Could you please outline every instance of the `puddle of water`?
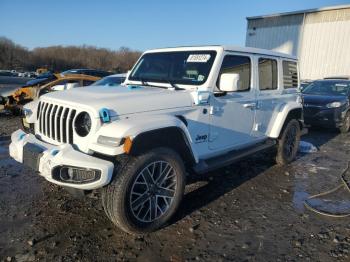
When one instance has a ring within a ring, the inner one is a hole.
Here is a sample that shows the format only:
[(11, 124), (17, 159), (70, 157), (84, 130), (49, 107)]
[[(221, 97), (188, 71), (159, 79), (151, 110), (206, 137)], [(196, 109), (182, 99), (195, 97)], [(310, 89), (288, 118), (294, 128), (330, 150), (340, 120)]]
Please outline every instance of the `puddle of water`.
[(303, 181), (297, 180), (294, 188), (293, 201), (293, 205), (297, 212), (302, 213), (305, 211), (304, 201), (310, 196), (309, 193), (306, 192), (306, 187), (304, 183), (301, 182)]
[[(350, 192), (346, 186), (341, 186), (342, 181), (335, 176), (327, 176), (325, 173), (316, 175), (311, 172), (310, 168), (307, 168), (310, 174), (296, 174), (294, 184), (293, 205), (295, 209), (298, 213), (303, 213), (305, 210), (305, 203), (310, 207), (321, 213), (338, 215), (342, 216), (346, 215), (350, 213)], [(316, 186), (320, 190), (319, 193), (323, 192), (328, 193), (313, 198), (309, 198), (312, 196), (308, 193)], [(347, 174), (350, 179), (350, 172), (348, 172), (342, 176), (347, 183)], [(316, 169), (326, 170), (329, 168), (317, 168)], [(334, 189), (330, 188), (333, 183)], [(325, 184), (327, 184), (326, 189), (321, 188), (325, 188)], [(337, 190), (336, 186), (340, 187)]]
[(300, 191), (296, 191), (293, 196), (293, 204), (295, 208), (298, 212), (303, 213), (305, 210), (304, 202), (309, 196), (310, 195), (306, 192)]
[(311, 143), (304, 141), (300, 141), (299, 146), (298, 152), (299, 151), (301, 153), (313, 153), (318, 151), (317, 147), (316, 147)]
[(340, 215), (349, 214), (350, 212), (350, 198), (348, 199), (330, 199), (314, 198), (312, 199), (307, 199), (306, 201), (309, 206), (324, 213), (328, 213), (336, 215)]

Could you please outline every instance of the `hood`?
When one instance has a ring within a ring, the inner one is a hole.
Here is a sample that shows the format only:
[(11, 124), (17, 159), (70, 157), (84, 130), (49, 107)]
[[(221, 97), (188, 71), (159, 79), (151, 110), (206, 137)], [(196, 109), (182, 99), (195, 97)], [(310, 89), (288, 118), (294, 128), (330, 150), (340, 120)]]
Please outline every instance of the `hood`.
[(108, 109), (111, 117), (129, 114), (153, 111), (185, 107), (189, 107), (193, 104), (190, 92), (185, 90), (171, 90), (154, 87), (132, 86), (87, 86), (89, 87), (71, 89), (65, 91), (53, 92), (42, 96), (40, 100), (50, 101), (62, 104), (66, 104), (72, 107), (81, 109), (88, 108), (95, 113), (95, 117), (99, 117), (99, 111), (103, 108)]
[(343, 102), (347, 101), (348, 97), (347, 96), (339, 95), (335, 96), (327, 95), (317, 95), (307, 94), (303, 94), (303, 100), (304, 104), (320, 106), (325, 106), (330, 103), (335, 102)]
[(0, 97), (7, 97), (11, 96), (14, 92), (20, 88), (21, 87), (15, 86), (10, 86), (6, 87), (2, 87), (0, 90)]

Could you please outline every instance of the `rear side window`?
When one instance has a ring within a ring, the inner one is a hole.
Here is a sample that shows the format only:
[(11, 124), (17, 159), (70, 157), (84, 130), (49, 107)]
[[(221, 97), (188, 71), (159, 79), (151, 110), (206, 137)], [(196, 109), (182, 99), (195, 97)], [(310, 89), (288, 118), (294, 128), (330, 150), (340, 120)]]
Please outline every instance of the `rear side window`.
[(272, 59), (260, 58), (259, 59), (259, 64), (258, 68), (259, 72), (259, 89), (262, 90), (273, 90), (277, 89), (278, 76), (277, 69), (277, 61)]
[(234, 73), (239, 74), (238, 92), (239, 91), (246, 91), (250, 90), (251, 68), (251, 61), (249, 57), (245, 56), (227, 55), (224, 59), (222, 65), (219, 76), (217, 86), (219, 86), (219, 82), (221, 74), (226, 73)]
[(292, 88), (297, 88), (298, 86), (298, 79), (297, 64), (296, 62), (288, 61), (283, 61), (283, 79), (284, 87), (285, 89)]

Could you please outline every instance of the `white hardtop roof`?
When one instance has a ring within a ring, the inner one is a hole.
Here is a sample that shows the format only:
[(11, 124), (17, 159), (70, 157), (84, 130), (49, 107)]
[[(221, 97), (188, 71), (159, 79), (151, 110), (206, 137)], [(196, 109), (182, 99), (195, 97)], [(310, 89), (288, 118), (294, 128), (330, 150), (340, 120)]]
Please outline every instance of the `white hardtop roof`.
[(247, 53), (258, 54), (277, 57), (281, 57), (290, 59), (297, 60), (297, 57), (295, 56), (284, 53), (274, 51), (265, 49), (254, 48), (250, 47), (229, 46), (217, 45), (211, 45), (207, 46), (191, 46), (175, 47), (156, 49), (146, 51), (145, 53), (165, 52), (186, 51), (202, 51), (206, 50), (211, 51), (211, 50), (216, 51), (220, 50), (223, 51), (230, 51), (234, 52)]
[(246, 17), (247, 20), (251, 20), (258, 19), (274, 17), (284, 16), (300, 14), (313, 13), (317, 12), (333, 10), (346, 9), (350, 8), (350, 5), (348, 4), (346, 5), (341, 5), (331, 6), (320, 8), (309, 9), (296, 11), (289, 12), (277, 13), (265, 15), (256, 16)]

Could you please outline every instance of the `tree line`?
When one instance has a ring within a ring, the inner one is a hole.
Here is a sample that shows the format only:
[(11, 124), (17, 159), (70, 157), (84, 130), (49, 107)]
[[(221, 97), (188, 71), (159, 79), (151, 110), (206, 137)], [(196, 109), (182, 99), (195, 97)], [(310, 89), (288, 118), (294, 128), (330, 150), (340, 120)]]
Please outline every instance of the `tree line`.
[(74, 68), (85, 68), (98, 69), (116, 72), (116, 73), (125, 72), (130, 69), (139, 57), (141, 53), (138, 51), (132, 50), (126, 47), (122, 47), (118, 50), (114, 51), (109, 49), (85, 45), (81, 46), (59, 46), (42, 47), (31, 50), (15, 43), (11, 40), (5, 37), (0, 37), (0, 69), (13, 69), (19, 71), (34, 71), (38, 68), (45, 68), (54, 72), (59, 72)]

